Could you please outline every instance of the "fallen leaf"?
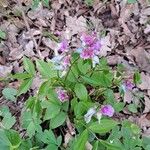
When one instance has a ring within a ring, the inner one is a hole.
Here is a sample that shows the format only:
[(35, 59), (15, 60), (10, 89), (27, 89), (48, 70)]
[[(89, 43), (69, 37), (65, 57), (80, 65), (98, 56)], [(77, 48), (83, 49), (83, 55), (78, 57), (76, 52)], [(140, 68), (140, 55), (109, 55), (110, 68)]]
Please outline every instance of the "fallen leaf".
[(143, 72), (141, 74), (141, 79), (142, 83), (138, 85), (137, 86), (142, 90), (150, 90), (150, 76), (146, 74)]
[(143, 113), (147, 113), (150, 112), (150, 98), (146, 96), (144, 96), (145, 104), (145, 108), (143, 112)]
[(74, 17), (69, 16), (67, 17), (66, 18), (66, 25), (68, 29), (72, 32), (72, 35), (79, 33), (86, 32), (87, 30), (86, 19), (82, 16), (78, 17), (80, 18)]
[(129, 52), (129, 55), (133, 57), (133, 59), (134, 57), (137, 64), (142, 71), (146, 71), (146, 72), (150, 73), (150, 54), (148, 52), (147, 53), (143, 47), (138, 47), (134, 49)]
[(10, 74), (12, 70), (12, 66), (6, 66), (0, 65), (0, 77), (5, 77), (9, 74)]
[(111, 49), (110, 36), (108, 35), (106, 36), (102, 38), (101, 37), (101, 42), (102, 46), (100, 52), (100, 56), (106, 56), (109, 51), (110, 53)]

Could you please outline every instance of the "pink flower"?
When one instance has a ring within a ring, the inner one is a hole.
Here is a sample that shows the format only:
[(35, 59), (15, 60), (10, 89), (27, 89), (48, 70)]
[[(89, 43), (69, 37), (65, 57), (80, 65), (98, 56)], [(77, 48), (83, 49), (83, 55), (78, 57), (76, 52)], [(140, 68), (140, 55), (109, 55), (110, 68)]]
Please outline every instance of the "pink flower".
[(85, 45), (89, 46), (93, 44), (96, 38), (96, 37), (92, 35), (88, 35), (84, 33), (85, 34), (82, 34), (81, 38), (80, 38), (84, 45)]
[(101, 47), (102, 47), (100, 40), (96, 41), (91, 47), (93, 49), (94, 49), (96, 55), (99, 55)]
[(68, 52), (68, 47), (69, 45), (67, 40), (66, 39), (64, 40), (60, 43), (59, 44), (59, 50), (62, 52)]
[(67, 56), (65, 56), (63, 60), (63, 65), (66, 69), (69, 65), (70, 67), (71, 57), (70, 55), (69, 55)]
[(102, 114), (102, 115), (112, 117), (113, 116), (115, 111), (113, 107), (110, 105), (104, 105), (106, 106), (102, 106), (101, 110), (100, 110)]
[(61, 102), (64, 102), (69, 100), (69, 97), (66, 90), (64, 90), (60, 87), (56, 89), (56, 91), (58, 98)]
[(84, 59), (84, 60), (87, 59), (92, 59), (94, 56), (94, 50), (90, 48), (86, 48), (85, 50), (84, 48), (80, 54), (80, 57)]
[(135, 86), (131, 81), (127, 80), (124, 82), (125, 88), (125, 89), (130, 90), (132, 90), (134, 87)]

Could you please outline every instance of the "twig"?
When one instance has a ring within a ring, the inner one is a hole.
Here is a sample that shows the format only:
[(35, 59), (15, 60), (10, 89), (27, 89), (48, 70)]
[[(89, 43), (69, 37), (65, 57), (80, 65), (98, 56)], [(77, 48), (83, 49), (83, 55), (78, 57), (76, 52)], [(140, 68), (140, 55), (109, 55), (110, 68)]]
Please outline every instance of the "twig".
[(21, 1), (19, 0), (17, 0), (18, 2), (19, 7), (22, 14), (22, 16), (28, 31), (29, 31), (30, 34), (35, 46), (35, 48), (40, 58), (42, 59), (42, 56), (39, 50), (38, 49), (39, 46), (38, 45), (33, 35), (28, 22), (26, 18), (26, 16), (22, 7)]

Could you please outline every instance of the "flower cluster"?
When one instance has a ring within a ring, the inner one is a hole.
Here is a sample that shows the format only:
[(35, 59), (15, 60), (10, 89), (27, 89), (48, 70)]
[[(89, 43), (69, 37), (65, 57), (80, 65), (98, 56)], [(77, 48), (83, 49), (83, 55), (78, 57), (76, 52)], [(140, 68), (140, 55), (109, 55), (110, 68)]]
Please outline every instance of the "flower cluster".
[(97, 111), (96, 112), (96, 107), (92, 108), (90, 108), (84, 116), (85, 122), (88, 123), (89, 123), (93, 115), (97, 115), (96, 116), (100, 124), (100, 120), (103, 114), (103, 116), (113, 117), (111, 116), (113, 116), (115, 112), (114, 108), (110, 105), (105, 105), (103, 106)]
[(83, 33), (81, 37), (80, 38), (82, 43), (82, 47), (78, 48), (77, 51), (79, 54), (80, 52), (80, 57), (85, 60), (87, 59), (91, 59), (93, 63), (93, 67), (95, 67), (95, 65), (99, 63), (99, 60), (98, 55), (100, 54), (100, 50), (102, 45), (101, 46), (101, 41), (97, 38), (96, 33), (92, 33), (91, 35)]
[(68, 101), (69, 99), (69, 97), (66, 90), (65, 91), (62, 87), (58, 87), (57, 89), (56, 87), (56, 91), (58, 99), (62, 102)]
[(69, 50), (69, 45), (67, 40), (63, 40), (62, 42), (58, 44), (58, 52), (60, 52), (60, 54), (56, 53), (54, 58), (52, 58), (51, 63), (52, 61), (55, 66), (55, 69), (61, 71), (62, 71), (61, 77), (65, 75), (69, 66), (70, 66), (71, 60), (71, 56), (72, 55), (68, 54)]

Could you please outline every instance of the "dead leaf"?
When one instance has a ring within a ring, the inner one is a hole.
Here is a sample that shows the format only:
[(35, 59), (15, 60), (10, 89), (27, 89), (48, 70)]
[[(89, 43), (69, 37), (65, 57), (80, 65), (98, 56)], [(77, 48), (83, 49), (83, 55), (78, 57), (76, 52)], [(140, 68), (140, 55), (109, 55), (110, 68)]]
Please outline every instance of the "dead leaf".
[(150, 54), (149, 53), (145, 51), (143, 47), (138, 47), (134, 49), (129, 52), (129, 56), (130, 54), (134, 59), (135, 57), (135, 60), (137, 64), (142, 71), (146, 71), (146, 72), (150, 73)]
[(12, 70), (12, 66), (6, 66), (0, 65), (0, 77), (7, 77), (7, 75), (11, 73)]
[(130, 103), (131, 103), (133, 99), (133, 94), (128, 90), (127, 90), (124, 95), (124, 102), (127, 103), (125, 102)]
[(150, 112), (150, 98), (146, 96), (144, 96), (145, 104), (145, 108), (143, 112), (143, 113), (147, 113)]
[(64, 140), (64, 144), (62, 145), (66, 148), (67, 148), (69, 141), (72, 140), (73, 137), (68, 131), (65, 135)]
[(111, 50), (110, 36), (111, 35), (108, 35), (106, 36), (102, 38), (101, 37), (101, 42), (102, 46), (100, 52), (100, 56), (106, 56), (108, 51), (109, 53)]
[(142, 83), (138, 85), (137, 86), (142, 90), (150, 90), (150, 76), (148, 75), (143, 72), (141, 73), (141, 77)]
[(82, 16), (78, 17), (80, 18), (74, 17), (69, 16), (67, 17), (66, 18), (66, 25), (68, 29), (72, 32), (72, 35), (79, 33), (86, 32), (87, 30), (86, 19)]

